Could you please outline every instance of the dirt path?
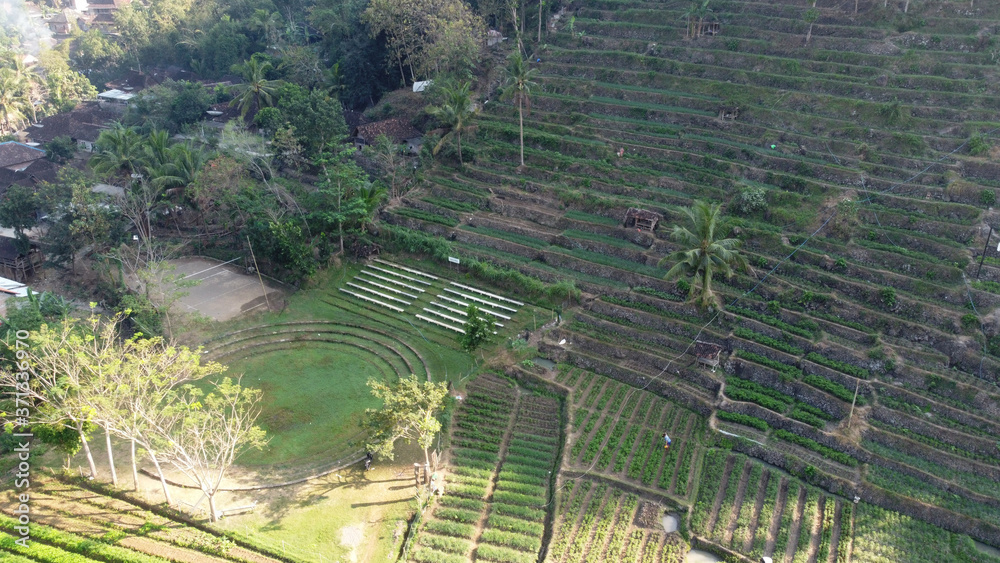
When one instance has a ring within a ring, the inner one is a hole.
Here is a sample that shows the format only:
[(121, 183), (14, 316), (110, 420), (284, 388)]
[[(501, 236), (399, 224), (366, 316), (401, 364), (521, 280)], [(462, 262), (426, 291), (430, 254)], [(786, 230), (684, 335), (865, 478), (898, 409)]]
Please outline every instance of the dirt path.
[[(690, 438), (692, 429), (697, 417), (689, 416), (684, 431), (684, 450), (678, 452), (676, 464), (673, 471), (673, 476), (668, 490), (673, 494), (676, 494), (676, 488), (679, 472), (678, 470), (682, 461), (687, 448), (694, 448), (696, 446)], [(687, 482), (690, 483), (690, 478)]]
[(748, 486), (750, 472), (753, 464), (747, 461), (744, 465), (731, 513), (728, 517), (723, 535), (722, 543), (727, 546), (732, 543), (732, 539), (738, 520), (738, 516), (741, 510), (746, 494)]
[(836, 556), (839, 545), (844, 507), (843, 503), (837, 498), (832, 530), (829, 554), (827, 561), (822, 563), (836, 563)]
[(764, 554), (767, 556), (772, 556), (776, 541), (778, 530), (780, 526), (781, 517), (784, 511), (787, 501), (787, 497), (789, 482), (787, 477), (782, 477), (779, 486), (778, 495), (776, 499), (773, 516), (768, 529), (767, 540), (765, 544)]
[(771, 471), (767, 470), (761, 476), (756, 497), (750, 525), (748, 535), (745, 539), (741, 550), (745, 553), (750, 551), (758, 528), (760, 524), (759, 519), (763, 504), (765, 500), (767, 487), (772, 476)]
[[(680, 442), (676, 430), (684, 411), (678, 410), (671, 419), (669, 425), (666, 424), (666, 419), (664, 419), (664, 425), (660, 428), (665, 428), (668, 433), (674, 437), (674, 443)], [(653, 482), (655, 484), (659, 483), (663, 472), (668, 470), (666, 462), (667, 456), (661, 454), (657, 463), (660, 465), (654, 475)], [(659, 438), (662, 439), (662, 430), (655, 430)], [(663, 442), (656, 442), (661, 445)], [(680, 456), (677, 457), (679, 462)]]
[(719, 516), (719, 510), (724, 497), (724, 493), (729, 481), (735, 462), (736, 457), (730, 456), (727, 459), (723, 475), (720, 481), (718, 490), (715, 497), (710, 515), (709, 520), (706, 524), (706, 536), (711, 536), (711, 529), (713, 531)]
[(787, 561), (791, 561), (797, 548), (799, 536), (803, 527), (802, 518), (807, 494), (807, 490), (804, 486), (799, 489), (798, 498), (788, 536), (788, 541), (783, 560)]
[(823, 519), (825, 511), (825, 504), (828, 498), (823, 494), (819, 499), (817, 505), (817, 513), (811, 528), (811, 540), (810, 542), (807, 563), (817, 563), (818, 552), (822, 537), (822, 533)]

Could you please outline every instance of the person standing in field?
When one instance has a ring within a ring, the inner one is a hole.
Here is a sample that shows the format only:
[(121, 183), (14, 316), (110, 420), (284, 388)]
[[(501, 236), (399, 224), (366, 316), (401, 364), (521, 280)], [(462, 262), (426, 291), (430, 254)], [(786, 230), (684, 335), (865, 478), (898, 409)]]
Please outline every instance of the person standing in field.
[(672, 441), (668, 434), (664, 432), (663, 436), (664, 440), (664, 450), (668, 449), (671, 445)]

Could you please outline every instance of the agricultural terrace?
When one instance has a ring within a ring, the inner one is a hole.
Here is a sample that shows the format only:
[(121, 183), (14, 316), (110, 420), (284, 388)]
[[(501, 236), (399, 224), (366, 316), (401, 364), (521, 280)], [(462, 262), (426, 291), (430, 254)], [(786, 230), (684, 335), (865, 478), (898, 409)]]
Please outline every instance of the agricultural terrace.
[[(686, 4), (589, 0), (568, 7), (532, 58), (536, 84), (524, 127), (526, 165), (519, 168), (518, 107), (490, 95), (460, 169), (441, 164), (427, 173), (421, 186), (385, 215), (396, 237), (444, 236), (450, 254), (487, 261), (550, 281), (574, 280), (585, 293), (582, 305), (540, 343), (543, 353), (569, 366), (561, 381), (572, 391), (563, 470), (605, 474), (680, 503), (700, 495), (698, 440), (710, 445), (717, 433), (698, 434), (699, 427), (736, 434), (726, 446), (772, 465), (758, 471), (741, 457), (724, 463), (726, 484), (734, 472), (742, 485), (718, 498), (693, 532), (739, 553), (784, 552), (788, 561), (848, 549), (847, 557), (877, 557), (850, 551), (878, 536), (869, 514), (885, 509), (908, 530), (892, 543), (899, 559), (914, 558), (932, 534), (958, 533), (1000, 547), (1000, 423), (1000, 341), (994, 312), (1000, 298), (1000, 259), (985, 243), (1000, 178), (995, 160), (997, 78), (995, 25), (1000, 22), (1000, 5), (940, 0), (912, 2), (908, 12), (863, 1), (857, 18), (848, 4), (819, 5), (813, 26), (802, 19), (809, 6), (799, 1), (709, 3), (720, 34), (685, 40)], [(724, 306), (717, 314), (685, 304), (686, 283), (665, 282), (659, 260), (677, 248), (668, 233), (695, 199), (726, 203), (730, 235), (740, 238), (753, 271), (715, 281)], [(773, 488), (781, 492), (781, 517), (762, 545), (735, 498), (769, 499)], [(721, 369), (711, 373), (687, 354), (695, 339), (723, 346)], [(621, 227), (627, 208), (648, 209), (664, 216), (656, 232)], [(665, 456), (641, 449), (665, 428), (693, 437)], [(849, 511), (857, 521), (854, 543), (835, 540)], [(585, 492), (576, 510), (587, 512), (596, 489)], [(955, 560), (972, 544), (956, 535)]]

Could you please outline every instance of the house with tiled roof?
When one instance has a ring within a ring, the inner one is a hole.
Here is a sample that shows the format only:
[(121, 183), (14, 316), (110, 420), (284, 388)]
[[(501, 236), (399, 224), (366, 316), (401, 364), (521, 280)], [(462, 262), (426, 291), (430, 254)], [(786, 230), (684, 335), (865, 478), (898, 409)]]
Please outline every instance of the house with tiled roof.
[(119, 114), (101, 109), (98, 103), (92, 102), (83, 102), (71, 111), (50, 116), (42, 119), (24, 129), (21, 133), (34, 143), (44, 144), (50, 142), (59, 137), (68, 136), (76, 143), (79, 149), (92, 152), (94, 144), (102, 131), (108, 128), (108, 123), (118, 118)]
[(418, 152), (422, 139), (423, 134), (407, 122), (398, 118), (393, 118), (360, 125), (353, 128), (351, 136), (358, 148), (373, 144), (378, 136), (383, 135), (388, 136), (395, 144), (406, 144), (410, 152)]
[(24, 171), (29, 165), (45, 156), (45, 151), (36, 147), (33, 147), (26, 144), (14, 141), (0, 142), (0, 168), (15, 172)]

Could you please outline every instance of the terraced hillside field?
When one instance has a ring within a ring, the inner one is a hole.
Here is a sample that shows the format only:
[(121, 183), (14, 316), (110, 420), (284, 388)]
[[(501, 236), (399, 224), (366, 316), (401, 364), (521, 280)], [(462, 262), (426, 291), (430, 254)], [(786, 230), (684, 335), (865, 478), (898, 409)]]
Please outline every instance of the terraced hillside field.
[(522, 563), (537, 563), (548, 523), (551, 483), (557, 464), (561, 434), (559, 426), (561, 404), (556, 398), (536, 395), (521, 389), (510, 381), (491, 374), (483, 374), (470, 384), (463, 402), (456, 415), (450, 458), (442, 478), (447, 483), (444, 495), (434, 502), (417, 533), (417, 546), (410, 554), (410, 560), (418, 562), (458, 562), (471, 560)]
[[(583, 305), (542, 343), (544, 353), (601, 379), (595, 399), (615, 404), (620, 383), (669, 399), (713, 428), (739, 435), (734, 448), (798, 475), (833, 494), (833, 520), (855, 494), (868, 503), (1000, 547), (1000, 423), (1000, 332), (995, 311), (1000, 298), (1000, 257), (985, 243), (1000, 181), (997, 153), (998, 3), (933, 0), (911, 2), (908, 12), (878, 2), (840, 3), (818, 2), (813, 25), (803, 19), (812, 3), (794, 0), (709, 2), (719, 35), (685, 39), (687, 3), (586, 0), (572, 4), (536, 48), (532, 112), (525, 116), (525, 167), (518, 166), (518, 109), (490, 94), (465, 166), (438, 165), (387, 219), (403, 228), (449, 237), (452, 252), (504, 264), (548, 281), (572, 279), (585, 291)], [(663, 281), (659, 260), (677, 248), (668, 232), (695, 199), (722, 202), (754, 270), (717, 283), (725, 307), (717, 314), (687, 305), (683, 286)], [(587, 466), (659, 487), (665, 471), (646, 462), (630, 477), (635, 452), (656, 426), (682, 424), (678, 419), (649, 423), (652, 400), (639, 393), (620, 399), (635, 408), (626, 422), (573, 404), (569, 466)], [(809, 559), (821, 553), (828, 494), (805, 492), (799, 504), (810, 513)], [(755, 548), (733, 507), (728, 525), (711, 540), (750, 554)], [(695, 339), (722, 345), (722, 368), (712, 374), (688, 353)], [(656, 232), (621, 227), (626, 209), (645, 208), (663, 216)], [(691, 498), (699, 484), (680, 492), (672, 474), (666, 493)], [(769, 486), (763, 473), (757, 477), (758, 493)]]

